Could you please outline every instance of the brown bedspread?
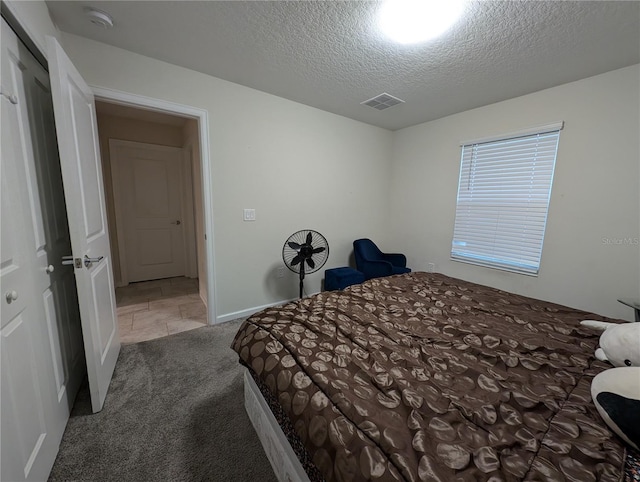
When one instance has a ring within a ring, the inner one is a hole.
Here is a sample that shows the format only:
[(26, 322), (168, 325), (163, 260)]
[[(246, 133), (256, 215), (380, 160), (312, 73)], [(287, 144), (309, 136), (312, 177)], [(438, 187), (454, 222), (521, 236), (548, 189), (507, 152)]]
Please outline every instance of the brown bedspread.
[(328, 481), (396, 480), (417, 481), (545, 480), (556, 481), (620, 481), (623, 476), (624, 447), (602, 422), (591, 401), (589, 389), (593, 376), (609, 366), (593, 358), (599, 335), (578, 325), (581, 318), (605, 319), (594, 315), (432, 273), (412, 273), (405, 275), (374, 279), (341, 292), (326, 292), (256, 314), (243, 323), (232, 346), (278, 399), (315, 463)]

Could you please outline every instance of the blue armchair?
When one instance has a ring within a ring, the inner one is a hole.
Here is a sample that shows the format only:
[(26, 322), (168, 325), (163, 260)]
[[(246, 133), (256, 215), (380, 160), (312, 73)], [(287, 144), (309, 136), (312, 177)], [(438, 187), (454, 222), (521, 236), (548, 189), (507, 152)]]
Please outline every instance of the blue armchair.
[(366, 280), (373, 278), (405, 273), (412, 272), (406, 265), (406, 257), (402, 254), (393, 254), (381, 252), (374, 242), (367, 238), (355, 240), (353, 243), (357, 270), (364, 274)]

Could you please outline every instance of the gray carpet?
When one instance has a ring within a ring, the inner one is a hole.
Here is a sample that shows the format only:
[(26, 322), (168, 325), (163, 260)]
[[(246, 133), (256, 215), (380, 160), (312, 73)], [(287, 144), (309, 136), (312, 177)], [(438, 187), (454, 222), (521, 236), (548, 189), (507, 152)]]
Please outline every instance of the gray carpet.
[(103, 411), (91, 415), (89, 391), (86, 384), (80, 391), (61, 443), (61, 447), (50, 477), (50, 481), (276, 481), (273, 472), (244, 409), (243, 382), (237, 355), (229, 347), (241, 321), (235, 321), (211, 327), (204, 327), (164, 338), (122, 347)]

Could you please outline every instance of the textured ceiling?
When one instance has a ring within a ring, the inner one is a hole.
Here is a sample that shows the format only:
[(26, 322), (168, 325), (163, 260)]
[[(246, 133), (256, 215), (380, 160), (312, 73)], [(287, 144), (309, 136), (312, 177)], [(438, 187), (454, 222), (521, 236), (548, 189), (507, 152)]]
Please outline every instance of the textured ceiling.
[[(49, 1), (48, 5), (54, 20), (61, 30), (86, 37), (371, 124), (394, 130), (640, 62), (640, 1), (488, 1), (468, 3), (464, 18), (444, 35), (427, 43), (411, 46), (395, 45), (376, 30), (376, 15), (381, 3), (370, 1), (114, 1)], [(106, 31), (91, 24), (83, 17), (82, 8), (88, 4), (112, 14), (116, 26)], [(407, 102), (382, 111), (359, 104), (385, 91)]]

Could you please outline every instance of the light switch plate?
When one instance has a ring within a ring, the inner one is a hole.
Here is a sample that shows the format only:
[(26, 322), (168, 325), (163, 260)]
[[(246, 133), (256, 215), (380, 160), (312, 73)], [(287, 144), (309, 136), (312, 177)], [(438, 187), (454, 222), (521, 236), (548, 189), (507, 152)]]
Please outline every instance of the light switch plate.
[(246, 221), (255, 221), (256, 219), (256, 214), (255, 209), (244, 209), (243, 216), (243, 220)]

